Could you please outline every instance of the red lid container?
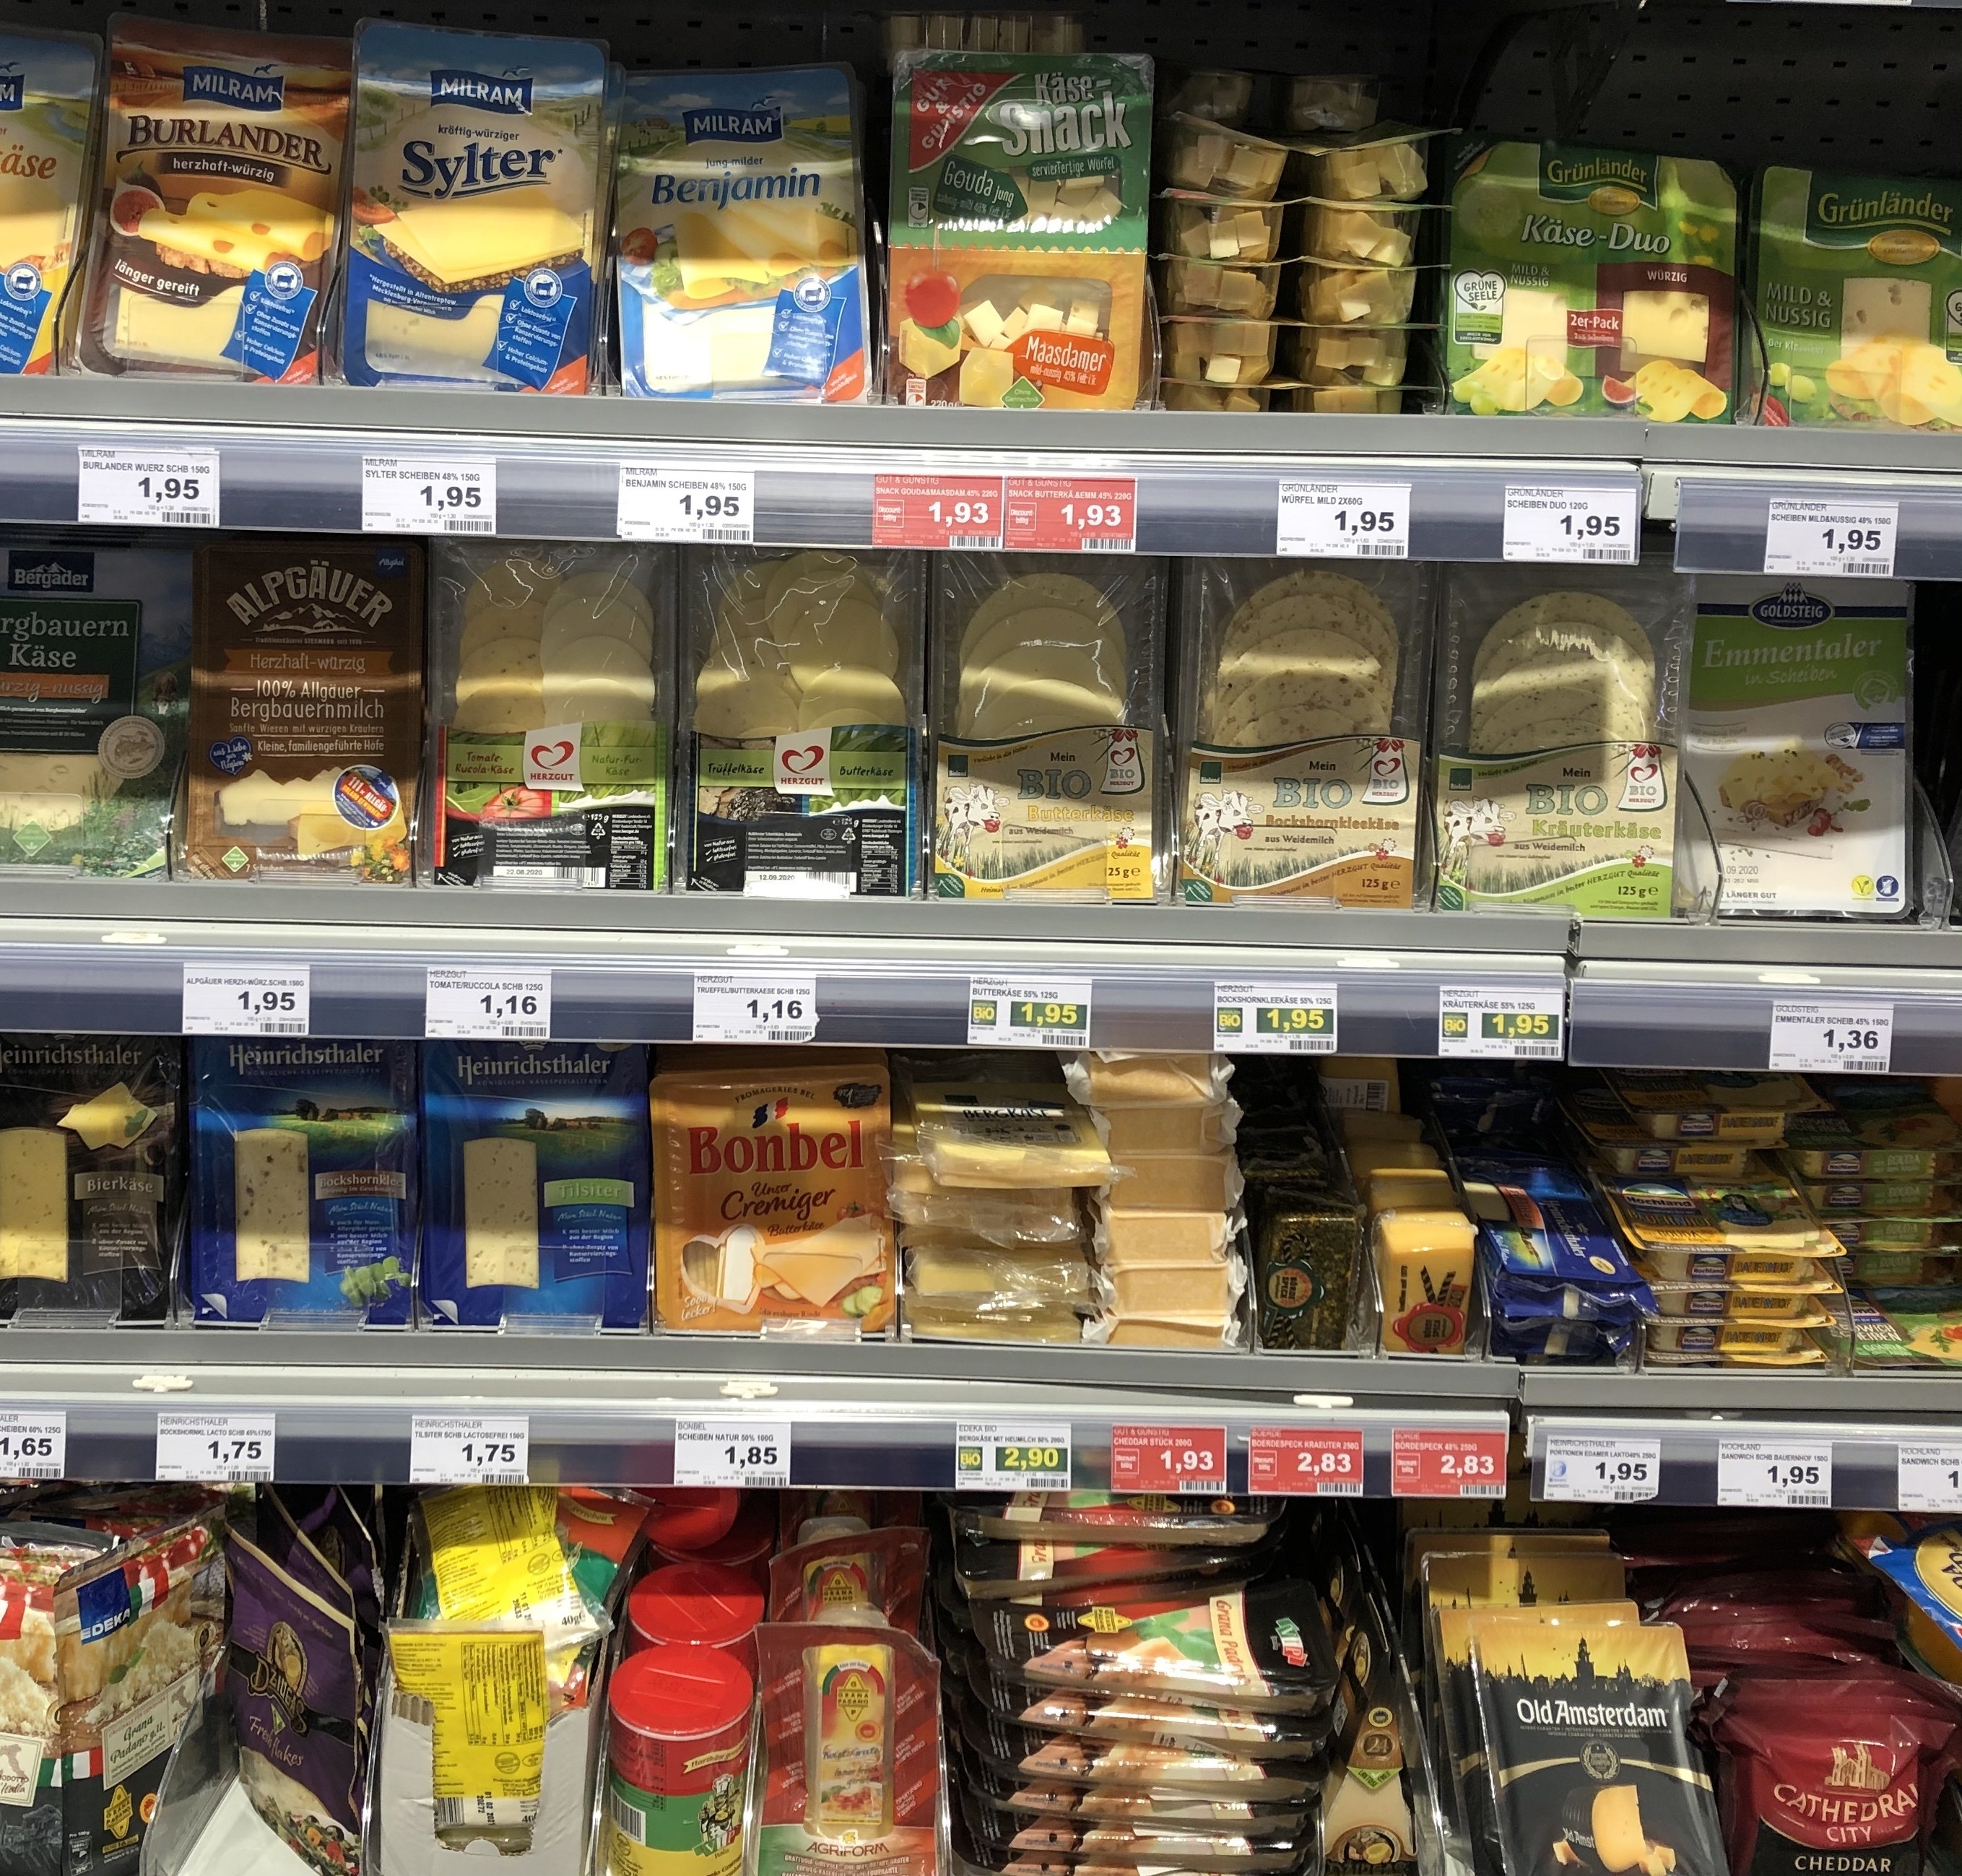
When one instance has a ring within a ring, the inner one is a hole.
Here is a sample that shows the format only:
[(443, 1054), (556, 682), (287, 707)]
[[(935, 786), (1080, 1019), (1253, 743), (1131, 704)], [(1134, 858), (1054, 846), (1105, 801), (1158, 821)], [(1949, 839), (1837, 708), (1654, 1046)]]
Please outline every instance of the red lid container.
[(753, 1676), (756, 1667), (754, 1631), (764, 1616), (764, 1594), (748, 1574), (698, 1558), (669, 1564), (651, 1571), (633, 1587), (628, 1603), (631, 1651), (636, 1655), (646, 1649), (693, 1645), (728, 1654)]
[(768, 1593), (769, 1560), (778, 1546), (775, 1508), (769, 1497), (759, 1493), (750, 1495), (726, 1532), (711, 1542), (691, 1548), (676, 1547), (658, 1529), (653, 1533), (653, 1548), (664, 1560), (673, 1561), (696, 1560), (714, 1563), (745, 1573), (754, 1580), (760, 1591)]
[(690, 1556), (723, 1539), (736, 1523), (744, 1495), (737, 1489), (660, 1487), (650, 1492), (655, 1507), (645, 1526), (651, 1544), (665, 1555)]
[(747, 1750), (755, 1684), (750, 1672), (729, 1655), (714, 1648), (679, 1644), (648, 1647), (621, 1662), (610, 1679), (609, 1754), (613, 1772), (638, 1790), (670, 1798), (699, 1795), (708, 1790), (717, 1771), (746, 1776)]

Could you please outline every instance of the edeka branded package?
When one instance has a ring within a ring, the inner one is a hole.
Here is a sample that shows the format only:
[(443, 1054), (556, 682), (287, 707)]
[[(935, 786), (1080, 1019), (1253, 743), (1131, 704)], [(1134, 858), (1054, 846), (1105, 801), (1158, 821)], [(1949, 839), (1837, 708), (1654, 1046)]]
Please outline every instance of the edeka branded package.
[(521, 1321), (534, 1329), (639, 1331), (647, 1325), (649, 1262), (647, 1052), (644, 1046), (572, 1043), (433, 1042), (424, 1045), (423, 1088), (423, 1241), (418, 1284), (423, 1309), (437, 1325), (490, 1329)]
[(197, 1038), (190, 1046), (193, 1207), (185, 1287), (197, 1323), (245, 1324), (304, 1314), (341, 1316), (371, 1327), (405, 1327), (410, 1320), (417, 1219), (417, 1052), (414, 1043), (287, 1038)]
[(1754, 184), (1750, 287), (1764, 341), (1768, 374), (1761, 417), (1765, 423), (1951, 431), (1962, 426), (1962, 182), (1865, 177), (1772, 166), (1761, 171)]
[(663, 1049), (650, 1089), (657, 1190), (656, 1313), (665, 1329), (752, 1331), (789, 1322), (830, 1322), (878, 1334), (890, 1325), (895, 1288), (893, 1229), (887, 1213), (885, 1157), (891, 1129), (891, 1083), (880, 1051), (816, 1049), (772, 1051), (765, 1057), (714, 1050)]
[(1660, 422), (1730, 422), (1735, 372), (1736, 188), (1718, 163), (1631, 152), (1470, 138), (1457, 145), (1452, 190), (1446, 360), (1453, 410), (1475, 414), (1625, 414)]
[(1066, 409), (1130, 407), (1152, 391), (1146, 277), (1152, 65), (1147, 57), (907, 51), (895, 59), (892, 188), (888, 220), (887, 391), (896, 402)]
[(82, 368), (99, 372), (193, 376), (296, 384), (316, 382), (324, 296), (336, 254), (350, 78), (344, 40), (264, 35), (120, 15), (111, 25), (98, 208), (77, 350)]
[(430, 691), (433, 771), (440, 810), (429, 816), (430, 871), (436, 884), (660, 891), (667, 881), (670, 729), (673, 715), (674, 549), (663, 546), (510, 542), (436, 544), (431, 561)]
[(200, 548), (195, 562), (192, 684), (186, 797), (174, 838), (174, 863), (190, 875), (211, 879), (305, 878), (408, 884), (422, 743), (423, 551), (418, 542), (263, 542), (244, 539)]
[(918, 890), (925, 561), (916, 554), (820, 550), (783, 555), (741, 547), (689, 548), (683, 557), (682, 760), (681, 828), (687, 885), (695, 890), (781, 896), (906, 896)]
[(185, 548), (96, 545), (81, 537), (58, 543), (0, 541), (5, 580), (0, 582), (0, 868), (68, 869), (83, 874), (122, 877), (165, 874), (173, 790), (184, 743), (191, 642), (191, 553)]
[(1910, 624), (1912, 587), (1887, 580), (1702, 577), (1697, 582), (1695, 644), (1687, 666), (1682, 755), (1683, 771), (1698, 790), (1718, 848), (1722, 868), (1721, 914), (1758, 912), (1900, 918), (1911, 912), (1909, 817)]
[(357, 28), (356, 112), (340, 364), (349, 383), (449, 385), (580, 395), (589, 388), (596, 273), (602, 260), (609, 189), (606, 50), (597, 42), (451, 31), (369, 19)]
[(0, 34), (0, 375), (48, 372), (53, 366), (58, 318), (80, 254), (101, 70), (102, 43), (92, 35), (14, 27)]
[(622, 388), (628, 396), (862, 402), (868, 389), (868, 308), (858, 85), (849, 67), (842, 65), (725, 73), (635, 74), (628, 78), (619, 136), (615, 217)]
[(1423, 563), (1198, 560), (1187, 564), (1181, 587), (1181, 643), (1195, 653), (1181, 683), (1179, 746), (1184, 760), (1180, 884), (1186, 902), (1225, 903), (1241, 897), (1325, 900), (1345, 905), (1408, 907), (1412, 903), (1420, 834), (1419, 778), (1430, 663), (1432, 588)]
[(934, 863), (938, 896), (992, 899), (1034, 896), (1147, 902), (1156, 898), (1168, 869), (1168, 847), (1161, 807), (1163, 706), (1160, 657), (1166, 601), (1166, 562), (1146, 558), (951, 553), (932, 557), (935, 682), (932, 712), (936, 752)]
[(1693, 583), (1663, 567), (1536, 568), (1515, 566), (1455, 566), (1446, 570), (1435, 706), (1437, 906), (1443, 909), (1564, 906), (1592, 916), (1666, 917), (1671, 913), (1677, 804), (1676, 751), (1679, 676), (1690, 637)]
[(184, 1181), (181, 1126), (182, 1044), (177, 1037), (0, 1035), (0, 1316), (42, 1312), (111, 1321), (161, 1321), (167, 1315), (171, 1264), (182, 1222)]

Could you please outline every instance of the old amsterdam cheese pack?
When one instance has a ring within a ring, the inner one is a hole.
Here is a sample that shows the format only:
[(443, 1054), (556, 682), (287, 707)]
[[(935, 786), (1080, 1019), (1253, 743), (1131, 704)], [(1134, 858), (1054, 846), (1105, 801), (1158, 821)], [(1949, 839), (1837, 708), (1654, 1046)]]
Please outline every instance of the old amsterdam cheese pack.
[(369, 19), (359, 27), (356, 44), (356, 120), (341, 364), (350, 384), (420, 383), (580, 395), (587, 389), (596, 270), (600, 264), (609, 157), (606, 50), (597, 42), (452, 31)]
[(1148, 57), (904, 51), (895, 62), (887, 388), (894, 401), (1031, 408), (1127, 408), (1151, 390), (1146, 350), (1146, 273), (1152, 66)]
[(884, 1152), (891, 1125), (890, 1082), (881, 1053), (804, 1049), (769, 1056), (676, 1049), (663, 1052), (650, 1089), (654, 1152), (657, 1315), (666, 1330), (758, 1331), (767, 1322), (829, 1320), (880, 1332), (891, 1321), (894, 1286), (893, 1232), (886, 1208)]
[(1734, 184), (1718, 162), (1631, 152), (1472, 138), (1460, 143), (1452, 190), (1446, 361), (1452, 410), (1476, 414), (1625, 414), (1663, 423), (1731, 421), (1734, 372), (1736, 203)]
[(53, 366), (56, 322), (78, 255), (101, 68), (101, 44), (93, 35), (15, 28), (0, 35), (0, 375), (46, 372)]
[(868, 394), (868, 308), (856, 81), (846, 66), (765, 72), (634, 75), (628, 79), (618, 154), (616, 228), (622, 387), (628, 396), (861, 402)]
[(228, 31), (123, 15), (111, 27), (101, 169), (101, 199), (78, 344), (80, 362), (88, 370), (299, 383), (316, 382), (324, 291), (336, 251), (350, 80), (345, 41)]

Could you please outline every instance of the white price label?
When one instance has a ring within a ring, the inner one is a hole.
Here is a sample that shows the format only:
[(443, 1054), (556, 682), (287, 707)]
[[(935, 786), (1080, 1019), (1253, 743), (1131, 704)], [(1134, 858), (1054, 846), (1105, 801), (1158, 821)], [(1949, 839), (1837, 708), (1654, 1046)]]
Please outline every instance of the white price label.
[(310, 1034), (310, 966), (298, 965), (274, 970), (207, 970), (187, 966), (184, 968), (181, 1026), (183, 1034), (303, 1036)]
[(1046, 1047), (1080, 1050), (1088, 1047), (1091, 1015), (1091, 980), (1075, 976), (1040, 980), (970, 978), (967, 1043), (971, 1047)]
[(490, 459), (446, 459), (363, 455), (362, 526), (364, 532), (490, 535), (497, 532), (496, 462)]
[(1829, 1440), (1781, 1437), (1774, 1439), (1724, 1439), (1718, 1443), (1718, 1503), (1720, 1507), (1768, 1507), (1830, 1508), (1833, 1488), (1833, 1446)]
[(523, 1414), (413, 1414), (409, 1456), (411, 1485), (479, 1484), (520, 1485), (529, 1482), (529, 1416)]
[(814, 973), (710, 973), (697, 972), (694, 976), (692, 1039), (697, 1042), (808, 1043), (813, 1040), (819, 1017)]
[(83, 447), (78, 449), (77, 520), (79, 524), (113, 526), (138, 525), (215, 527), (219, 524), (219, 455), (217, 451)]
[(1896, 1446), (1896, 1508), (1903, 1511), (1948, 1513), (1962, 1511), (1962, 1441), (1902, 1441)]
[(1284, 556), (1405, 558), (1408, 557), (1411, 485), (1406, 483), (1347, 483), (1283, 481), (1279, 484), (1276, 552)]
[(995, 1492), (1070, 1491), (1072, 1473), (1070, 1427), (1063, 1422), (957, 1422), (956, 1430), (954, 1482), (956, 1489)]
[(677, 1420), (675, 1436), (673, 1483), (678, 1486), (786, 1488), (790, 1485), (793, 1431), (790, 1421), (740, 1419)]
[(66, 1475), (66, 1417), (64, 1411), (0, 1411), (0, 1478), (14, 1480), (62, 1478)]
[(1772, 1072), (1887, 1074), (1890, 1072), (1894, 1006), (1891, 1002), (1864, 1000), (1856, 1004), (1776, 1002), (1772, 1005), (1768, 1066)]
[(1609, 488), (1508, 484), (1505, 491), (1502, 557), (1507, 562), (1633, 564), (1638, 558), (1640, 526), (1639, 494), (1634, 487)]
[(752, 471), (706, 471), (651, 462), (622, 463), (618, 476), (616, 532), (622, 539), (676, 542), (749, 544), (753, 541), (754, 475)]
[(516, 973), (432, 966), (426, 972), (425, 1037), (441, 1039), (481, 1038), (541, 1042), (550, 1039), (551, 1018), (551, 975), (549, 970)]
[(1216, 981), (1214, 986), (1214, 1046), (1218, 1050), (1237, 1053), (1335, 1053), (1337, 1050), (1337, 987), (1332, 983), (1283, 980), (1267, 982)]
[(158, 1414), (154, 1478), (161, 1481), (183, 1481), (228, 1484), (271, 1482), (274, 1475), (276, 1417), (272, 1414), (163, 1412)]
[(1842, 498), (1833, 501), (1778, 497), (1769, 501), (1763, 569), (1767, 574), (1817, 575), (1890, 578), (1893, 576), (1899, 516), (1898, 500)]
[(1446, 986), (1439, 989), (1439, 1056), (1510, 1059), (1559, 1059), (1563, 1053), (1566, 992), (1563, 984), (1503, 992), (1489, 986)]
[(1637, 1503), (1655, 1499), (1659, 1490), (1661, 1443), (1659, 1437), (1602, 1437), (1556, 1433), (1548, 1434), (1544, 1455), (1542, 1500), (1608, 1504)]

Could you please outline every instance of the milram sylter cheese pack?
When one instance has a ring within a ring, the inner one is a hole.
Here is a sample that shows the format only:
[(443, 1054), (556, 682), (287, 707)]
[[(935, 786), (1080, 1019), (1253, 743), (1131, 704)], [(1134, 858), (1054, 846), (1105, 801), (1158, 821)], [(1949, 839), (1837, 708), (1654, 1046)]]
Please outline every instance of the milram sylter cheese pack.
[(1626, 151), (1472, 138), (1458, 145), (1452, 198), (1445, 358), (1452, 410), (1477, 414), (1625, 414), (1664, 423), (1731, 421), (1735, 369), (1736, 188), (1717, 163)]
[(189, 762), (174, 863), (190, 875), (211, 879), (312, 878), (407, 885), (420, 759), (423, 689), (423, 558), (420, 543), (264, 542), (247, 539), (199, 549), (197, 561)]
[(1695, 645), (1686, 670), (1682, 762), (1708, 819), (1722, 867), (1721, 912), (1900, 917), (1912, 910), (1909, 883), (1910, 585), (1888, 580), (1714, 577), (1698, 578)]
[(351, 202), (341, 343), (341, 370), (350, 384), (403, 383), (577, 394), (588, 388), (596, 274), (604, 249), (604, 208), (610, 189), (606, 48), (596, 42), (451, 31), (369, 19), (358, 27)]
[(857, 85), (848, 67), (838, 66), (721, 73), (635, 74), (628, 78), (618, 146), (615, 231), (622, 389), (631, 397), (862, 401), (868, 391), (867, 291)]
[(423, 1239), (419, 1285), (424, 1318), (438, 1326), (494, 1329), (515, 1322), (576, 1331), (637, 1331), (647, 1322), (650, 1156), (645, 1047), (559, 1042), (433, 1042), (424, 1045), (423, 1067)]
[(1772, 167), (1761, 171), (1755, 187), (1751, 257), (1753, 298), (1763, 334), (1768, 369), (1762, 412), (1765, 422), (1950, 431), (1962, 427), (1962, 183), (1921, 179), (1893, 179)]
[(1152, 66), (1149, 57), (904, 51), (895, 59), (891, 198), (888, 218), (887, 391), (895, 402), (1062, 409), (1128, 407), (1151, 391), (1146, 288)]
[(15, 28), (0, 34), (0, 375), (46, 372), (53, 365), (56, 324), (79, 254), (101, 66), (101, 42), (91, 35)]
[(97, 216), (78, 347), (81, 365), (94, 372), (199, 376), (299, 384), (318, 379), (319, 334), (337, 238), (350, 84), (349, 50), (344, 40), (274, 36), (120, 16), (111, 24)]
[(1180, 744), (1184, 756), (1180, 893), (1188, 903), (1224, 903), (1245, 897), (1327, 900), (1337, 904), (1409, 907), (1416, 874), (1424, 706), (1429, 684), (1431, 596), (1427, 570), (1415, 561), (1301, 563), (1222, 559), (1190, 562), (1181, 584), (1182, 644), (1197, 649), (1181, 682)]
[(190, 656), (192, 556), (187, 549), (97, 545), (81, 536), (58, 544), (13, 539), (0, 542), (0, 869), (54, 869), (106, 877), (163, 876), (175, 778), (184, 748)]
[(190, 1045), (192, 1208), (184, 1286), (196, 1323), (243, 1325), (303, 1317), (339, 1318), (349, 1325), (406, 1327), (409, 1322), (418, 1218), (417, 1048), (414, 1043), (287, 1037), (200, 1037)]
[(1666, 917), (1672, 913), (1677, 810), (1677, 692), (1690, 635), (1692, 582), (1654, 567), (1540, 568), (1511, 566), (1456, 566), (1448, 570), (1438, 654), (1436, 775), (1436, 906), (1445, 909), (1562, 907), (1593, 916)]

